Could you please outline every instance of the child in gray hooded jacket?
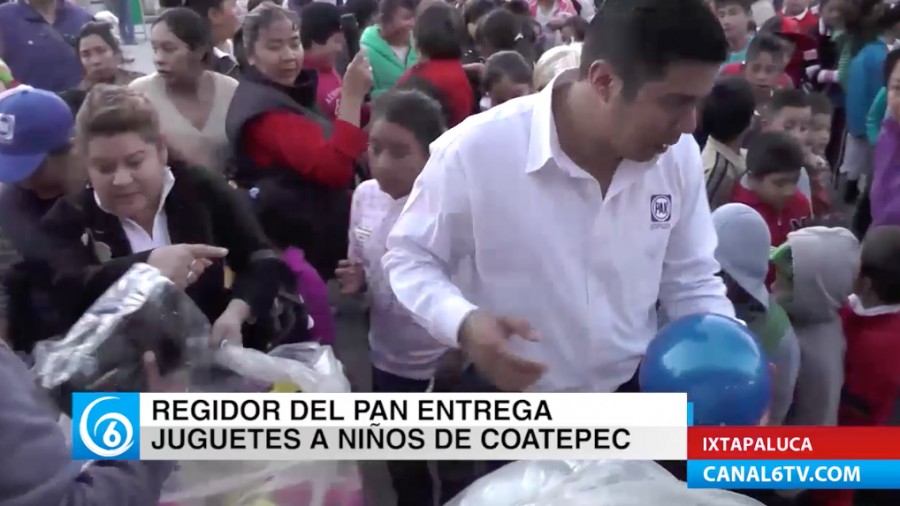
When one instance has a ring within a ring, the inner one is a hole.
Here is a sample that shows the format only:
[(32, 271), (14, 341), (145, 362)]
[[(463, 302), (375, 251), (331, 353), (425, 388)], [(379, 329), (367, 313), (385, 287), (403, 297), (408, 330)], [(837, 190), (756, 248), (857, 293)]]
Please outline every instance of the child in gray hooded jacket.
[(790, 425), (813, 426), (833, 426), (837, 424), (838, 409), (843, 381), (844, 358), (846, 346), (838, 311), (845, 303), (852, 290), (859, 264), (860, 247), (857, 239), (848, 229), (838, 227), (832, 228), (815, 226), (789, 233), (786, 243), (774, 251), (772, 256), (777, 274), (773, 289), (776, 298), (789, 314), (800, 345), (801, 364), (793, 406), (785, 423)]

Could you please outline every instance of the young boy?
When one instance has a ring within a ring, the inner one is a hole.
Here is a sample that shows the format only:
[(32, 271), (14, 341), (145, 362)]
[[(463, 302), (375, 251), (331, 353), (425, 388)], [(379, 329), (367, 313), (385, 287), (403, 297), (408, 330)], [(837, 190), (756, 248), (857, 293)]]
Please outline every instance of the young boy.
[[(808, 166), (808, 150), (806, 149), (812, 116), (812, 109), (804, 92), (790, 88), (785, 88), (776, 91), (764, 111), (760, 125), (761, 132), (783, 132), (794, 138), (804, 151), (804, 167)], [(813, 190), (808, 171), (805, 167), (801, 171), (798, 188), (808, 200), (812, 199)], [(824, 189), (817, 185), (816, 192), (821, 193)]]
[[(880, 226), (872, 228), (862, 243), (860, 267), (853, 294), (840, 314), (847, 346), (845, 365), (845, 377), (838, 417), (839, 425), (854, 426), (883, 426), (898, 425), (900, 394), (900, 326), (900, 255), (900, 226)], [(833, 501), (829, 504), (852, 504), (854, 494), (858, 503), (872, 506), (900, 504), (899, 491), (836, 491), (847, 500), (841, 502)]]
[(702, 152), (702, 157), (707, 188), (707, 195), (713, 210), (730, 201), (734, 186), (746, 170), (745, 151), (742, 149), (744, 138), (751, 125), (755, 109), (755, 102), (752, 87), (742, 76), (728, 76), (718, 81), (702, 104), (701, 122), (703, 131), (709, 135)]
[(728, 297), (734, 305), (737, 317), (746, 322), (755, 335), (759, 337), (761, 345), (774, 364), (775, 370), (773, 398), (769, 410), (768, 425), (781, 425), (791, 404), (799, 367), (800, 355), (799, 347), (785, 310), (773, 300), (765, 286), (765, 280), (769, 268), (770, 234), (766, 223), (758, 213), (744, 204), (733, 203), (724, 205), (713, 212), (712, 217), (718, 238), (718, 244), (715, 255), (722, 269), (722, 277), (726, 284)]
[(790, 233), (786, 242), (772, 253), (772, 258), (777, 274), (773, 289), (774, 298), (787, 310), (800, 345), (801, 365), (797, 382), (794, 404), (785, 423), (800, 426), (833, 426), (837, 424), (838, 409), (844, 377), (844, 350), (846, 345), (838, 312), (851, 292), (859, 263), (859, 242), (849, 230), (838, 227), (832, 228), (815, 226)]
[(750, 43), (744, 60), (724, 65), (721, 71), (721, 75), (742, 75), (753, 86), (757, 109), (761, 110), (769, 101), (773, 93), (776, 89), (790, 86), (790, 78), (783, 73), (787, 56), (783, 41), (775, 35), (766, 33), (757, 35)]
[(514, 51), (502, 51), (493, 55), (486, 61), (484, 70), (483, 87), (486, 93), (481, 102), (481, 110), (486, 110), (512, 99), (533, 93), (532, 78), (532, 68), (520, 53)]
[(758, 135), (747, 151), (747, 173), (734, 188), (731, 201), (745, 204), (757, 211), (765, 220), (769, 228), (772, 246), (779, 246), (787, 239), (788, 233), (800, 227), (810, 216), (810, 203), (796, 187), (804, 161), (803, 149), (795, 139), (783, 132), (765, 132)]
[(751, 38), (750, 25), (752, 21), (751, 0), (715, 0), (715, 9), (729, 45), (730, 53), (726, 63), (739, 63), (745, 60), (749, 42)]
[(807, 137), (807, 162), (806, 166), (809, 170), (811, 189), (811, 201), (814, 215), (823, 215), (829, 213), (832, 209), (832, 201), (831, 188), (832, 176), (831, 167), (827, 160), (826, 151), (831, 139), (832, 125), (834, 110), (831, 100), (823, 93), (813, 93), (807, 96), (807, 101), (811, 109), (811, 119)]

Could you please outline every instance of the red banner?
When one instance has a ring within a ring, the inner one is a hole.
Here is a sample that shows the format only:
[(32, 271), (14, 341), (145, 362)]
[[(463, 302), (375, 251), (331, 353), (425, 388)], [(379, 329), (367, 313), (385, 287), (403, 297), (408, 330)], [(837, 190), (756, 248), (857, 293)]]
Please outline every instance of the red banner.
[(732, 460), (736, 459), (791, 460), (805, 459), (814, 460), (900, 460), (900, 427), (688, 427), (688, 458), (692, 460)]

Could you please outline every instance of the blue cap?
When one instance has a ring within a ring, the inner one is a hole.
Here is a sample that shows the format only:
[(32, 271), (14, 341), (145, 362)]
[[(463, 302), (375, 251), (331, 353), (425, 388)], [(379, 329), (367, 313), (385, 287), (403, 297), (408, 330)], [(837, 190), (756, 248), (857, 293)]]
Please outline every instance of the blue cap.
[(65, 146), (71, 141), (75, 121), (71, 110), (65, 102), (54, 93), (25, 86), (18, 86), (0, 94), (0, 183), (14, 183), (26, 179), (38, 168), (50, 152)]

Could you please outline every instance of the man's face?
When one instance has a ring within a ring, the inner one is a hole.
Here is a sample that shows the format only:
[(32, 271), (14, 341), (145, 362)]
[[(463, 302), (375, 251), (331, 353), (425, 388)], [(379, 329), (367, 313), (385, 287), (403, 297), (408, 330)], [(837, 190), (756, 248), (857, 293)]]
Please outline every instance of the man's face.
[(635, 161), (648, 161), (660, 154), (679, 140), (682, 134), (694, 132), (696, 125), (696, 110), (699, 103), (712, 89), (718, 70), (718, 64), (695, 62), (681, 62), (671, 64), (660, 79), (645, 81), (636, 91), (626, 95), (623, 82), (605, 62), (598, 61), (592, 66), (588, 77), (592, 87), (599, 97), (598, 114), (605, 114), (615, 125), (608, 140), (619, 156)]
[(785, 107), (775, 112), (766, 119), (763, 130), (769, 132), (783, 132), (789, 134), (799, 142), (801, 146), (806, 146), (808, 142), (807, 136), (811, 124), (812, 116), (810, 107)]
[[(716, 9), (716, 13), (724, 31), (726, 36), (730, 40), (743, 40), (749, 33), (750, 14), (737, 2), (725, 4)], [(738, 51), (741, 48), (731, 48)]]
[(57, 198), (68, 192), (75, 190), (84, 180), (84, 170), (76, 164), (77, 158), (72, 156), (71, 149), (67, 146), (47, 155), (43, 163), (26, 179), (18, 183), (19, 187), (31, 191), (41, 199), (48, 200)]

